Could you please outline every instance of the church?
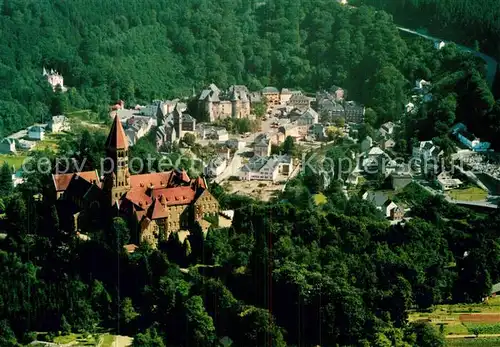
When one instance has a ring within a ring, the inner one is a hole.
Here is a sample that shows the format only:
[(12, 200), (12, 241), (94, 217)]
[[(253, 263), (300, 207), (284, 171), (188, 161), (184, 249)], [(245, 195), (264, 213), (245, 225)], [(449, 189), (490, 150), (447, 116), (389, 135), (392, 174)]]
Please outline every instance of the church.
[(107, 165), (104, 169), (104, 174), (100, 177), (97, 170), (65, 174), (56, 174), (52, 175), (54, 197), (64, 206), (66, 211), (71, 208), (72, 222), (78, 232), (80, 223), (85, 223), (85, 219), (98, 216), (104, 211), (111, 211), (112, 215), (118, 215), (135, 224), (137, 232), (134, 242), (147, 242), (156, 247), (159, 239), (168, 239), (171, 233), (187, 231), (197, 223), (201, 224), (204, 218), (209, 215), (217, 215), (219, 211), (219, 204), (209, 191), (205, 180), (201, 177), (191, 179), (185, 171), (174, 170), (166, 172), (158, 172), (146, 174), (130, 175), (128, 165), (128, 154), (129, 148), (127, 138), (119, 118), (115, 116), (110, 132), (105, 143)]

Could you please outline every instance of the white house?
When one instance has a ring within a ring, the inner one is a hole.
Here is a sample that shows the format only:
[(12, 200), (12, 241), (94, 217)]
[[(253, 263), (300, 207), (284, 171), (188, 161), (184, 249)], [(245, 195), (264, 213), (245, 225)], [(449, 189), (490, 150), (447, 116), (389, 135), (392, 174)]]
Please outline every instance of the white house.
[(439, 50), (441, 50), (444, 46), (445, 48), (446, 43), (443, 41), (437, 41), (434, 43), (434, 47)]
[(443, 191), (449, 190), (457, 188), (462, 184), (461, 180), (452, 178), (452, 177), (448, 172), (444, 171), (437, 176), (437, 182)]
[(253, 157), (249, 162), (241, 168), (239, 176), (240, 180), (266, 180), (275, 182), (280, 174), (287, 176), (291, 173), (293, 168), (292, 159), (290, 156), (280, 156), (274, 155), (267, 157)]
[(68, 131), (70, 130), (70, 126), (69, 121), (64, 115), (60, 115), (56, 116), (53, 116), (49, 122), (48, 121), (48, 126), (49, 130), (53, 133), (58, 133), (64, 131)]
[(45, 135), (45, 129), (42, 127), (38, 125), (35, 125), (28, 128), (28, 137), (29, 139), (38, 140), (43, 140)]
[(382, 136), (392, 135), (394, 131), (395, 125), (393, 122), (387, 122), (383, 124), (382, 125), (379, 130)]
[(220, 175), (226, 169), (227, 165), (227, 160), (225, 157), (221, 156), (216, 156), (218, 157), (213, 158), (204, 169), (204, 172), (206, 176), (211, 177), (216, 177)]

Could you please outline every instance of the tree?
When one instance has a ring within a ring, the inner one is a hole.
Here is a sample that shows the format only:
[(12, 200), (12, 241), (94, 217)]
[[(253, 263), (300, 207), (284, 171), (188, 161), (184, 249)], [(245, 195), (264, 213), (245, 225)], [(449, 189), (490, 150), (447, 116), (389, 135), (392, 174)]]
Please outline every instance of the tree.
[(164, 339), (160, 336), (155, 328), (149, 328), (143, 333), (138, 333), (134, 338), (132, 345), (132, 347), (165, 347)]
[(256, 115), (254, 116), (261, 117), (265, 116), (267, 109), (267, 105), (263, 102), (254, 102), (256, 103), (252, 103), (252, 113)]
[(282, 150), (283, 154), (290, 155), (291, 155), (294, 153), (295, 147), (294, 138), (290, 136), (288, 136), (284, 139), (286, 140), (283, 142)]
[(61, 332), (65, 335), (69, 335), (71, 332), (71, 326), (68, 322), (65, 316), (66, 315), (62, 315), (61, 319), (60, 328), (61, 328)]
[(128, 325), (136, 319), (139, 315), (135, 310), (133, 306), (133, 304), (131, 298), (127, 297), (122, 300), (121, 307), (121, 315), (120, 315), (122, 320), (125, 325)]
[(68, 99), (64, 92), (62, 90), (60, 86), (57, 86), (52, 98), (52, 101), (50, 111), (52, 116), (55, 116), (64, 114), (68, 109)]
[(0, 196), (5, 197), (11, 194), (13, 189), (12, 177), (12, 173), (10, 168), (8, 164), (4, 162), (0, 169)]
[(190, 345), (202, 347), (203, 346), (209, 346), (213, 345), (216, 336), (215, 334), (215, 330), (212, 319), (207, 313), (203, 305), (203, 299), (199, 296), (193, 296), (186, 301), (185, 308), (189, 334), (187, 336), (190, 341)]
[(190, 147), (191, 147), (195, 144), (196, 140), (196, 139), (195, 135), (190, 133), (186, 133), (183, 138), (183, 142)]
[(124, 219), (120, 217), (115, 217), (113, 219), (111, 228), (109, 232), (109, 240), (108, 245), (114, 250), (120, 252), (123, 250), (123, 246), (129, 242), (130, 236), (130, 232), (128, 227)]
[(413, 323), (412, 328), (416, 335), (416, 341), (417, 345), (422, 347), (426, 346), (431, 347), (444, 347), (445, 343), (444, 339), (430, 324), (426, 323)]

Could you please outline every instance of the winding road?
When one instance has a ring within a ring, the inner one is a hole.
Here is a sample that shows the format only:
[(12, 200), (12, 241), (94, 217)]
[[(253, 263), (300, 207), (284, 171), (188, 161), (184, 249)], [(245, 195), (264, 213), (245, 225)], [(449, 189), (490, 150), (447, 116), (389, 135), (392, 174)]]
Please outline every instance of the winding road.
[[(497, 60), (485, 54), (468, 47), (467, 47), (454, 43), (463, 51), (469, 52), (478, 57), (479, 57), (485, 61), (487, 68), (486, 79), (490, 87), (492, 89), (495, 78), (497, 72), (498, 64)], [(423, 38), (436, 42), (440, 42), (442, 41), (446, 43), (450, 43), (452, 41), (448, 41), (428, 35), (420, 33), (416, 31), (406, 28), (398, 27), (399, 30), (415, 35), (417, 35)]]

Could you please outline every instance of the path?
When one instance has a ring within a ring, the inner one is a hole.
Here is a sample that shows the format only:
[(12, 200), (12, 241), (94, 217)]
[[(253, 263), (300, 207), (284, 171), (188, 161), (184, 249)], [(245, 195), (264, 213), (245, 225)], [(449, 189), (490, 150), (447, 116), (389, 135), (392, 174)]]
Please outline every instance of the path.
[(118, 336), (114, 336), (114, 340), (112, 344), (111, 343), (111, 347), (128, 347), (132, 345), (133, 339), (134, 338), (126, 336), (122, 336), (116, 335)]
[(481, 334), (477, 337), (474, 335), (446, 335), (445, 338), (448, 339), (466, 339), (464, 338), (471, 339), (492, 338), (500, 337), (500, 334)]
[[(497, 71), (498, 66), (498, 62), (493, 58), (485, 54), (468, 47), (460, 45), (455, 43), (461, 50), (472, 53), (474, 55), (483, 59), (486, 63), (487, 68), (486, 79), (491, 89), (492, 88), (495, 78)], [(442, 41), (446, 43), (450, 43), (452, 41), (446, 41), (429, 35), (423, 34), (413, 30), (406, 28), (402, 27), (398, 27), (399, 30), (412, 34), (417, 35), (426, 39), (431, 40), (435, 42), (440, 42)]]

